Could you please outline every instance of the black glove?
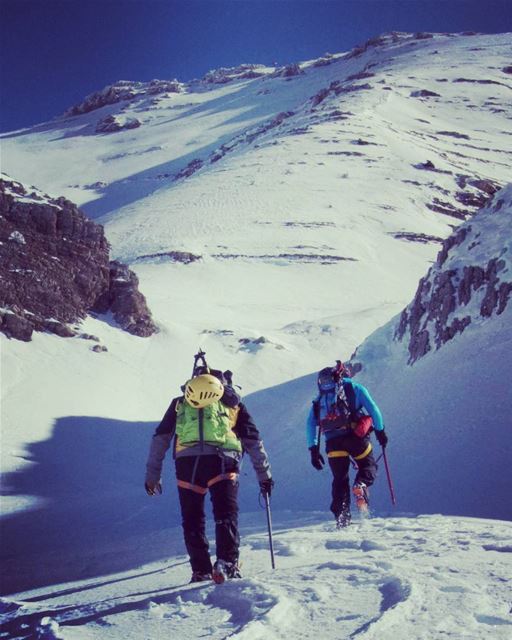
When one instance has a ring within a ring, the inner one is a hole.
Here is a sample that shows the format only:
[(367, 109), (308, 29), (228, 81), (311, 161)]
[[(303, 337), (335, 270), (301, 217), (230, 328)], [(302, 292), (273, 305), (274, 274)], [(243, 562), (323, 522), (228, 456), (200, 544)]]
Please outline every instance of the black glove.
[(388, 437), (385, 431), (386, 430), (375, 430), (375, 434), (377, 439), (379, 443), (383, 449), (385, 448), (388, 442)]
[(158, 494), (162, 494), (162, 486), (160, 482), (152, 483), (145, 482), (145, 488), (146, 492), (149, 496), (153, 496)]
[(320, 454), (318, 445), (314, 445), (309, 449), (311, 453), (311, 463), (316, 470), (322, 470), (325, 463), (323, 456)]
[(270, 497), (275, 483), (274, 484), (274, 479), (270, 478), (269, 479), (263, 480), (259, 482), (260, 490), (262, 495)]

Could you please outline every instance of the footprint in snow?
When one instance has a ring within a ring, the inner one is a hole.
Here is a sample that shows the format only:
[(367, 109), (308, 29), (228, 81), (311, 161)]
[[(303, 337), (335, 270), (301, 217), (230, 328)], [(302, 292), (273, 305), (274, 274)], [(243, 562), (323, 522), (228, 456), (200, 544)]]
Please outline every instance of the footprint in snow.
[(486, 615), (474, 614), (475, 620), (480, 623), (493, 626), (512, 625), (512, 621), (504, 619), (499, 617)]
[(359, 571), (367, 571), (368, 567), (364, 565), (352, 564), (342, 564), (335, 562), (326, 562), (318, 565), (318, 570), (326, 569), (333, 570), (341, 570), (348, 571), (346, 570)]
[(446, 593), (467, 593), (468, 589), (462, 586), (442, 586), (444, 587), (440, 587), (440, 591)]
[(410, 584), (397, 578), (393, 578), (379, 587), (382, 597), (381, 605), (380, 608), (382, 613), (390, 609), (407, 600), (411, 593), (411, 588)]
[(230, 623), (240, 627), (266, 614), (279, 603), (279, 598), (271, 593), (268, 587), (253, 579), (243, 579), (245, 580), (228, 581), (222, 587), (209, 590), (204, 601), (207, 605), (226, 610), (230, 615)]
[(361, 550), (365, 552), (376, 551), (383, 551), (388, 550), (386, 546), (378, 543), (371, 540), (367, 540), (363, 539), (361, 542), (360, 546)]
[[(294, 547), (293, 543), (289, 543), (279, 539), (280, 538), (274, 538), (273, 545), (275, 555), (288, 557), (298, 555), (301, 549), (297, 550)], [(255, 539), (253, 540), (246, 540), (245, 544), (249, 546), (252, 550), (268, 550), (268, 539)]]
[(376, 551), (382, 551), (387, 550), (386, 546), (370, 540), (364, 539), (360, 541), (356, 540), (329, 540), (325, 542), (326, 549), (340, 550), (347, 549), (354, 549), (361, 550), (365, 552)]
[[(409, 583), (396, 577), (392, 577), (384, 581), (378, 588), (381, 597), (380, 601), (378, 614), (373, 617), (357, 628), (350, 634), (350, 638), (354, 638), (359, 635), (364, 634), (373, 626), (380, 623), (386, 617), (386, 613), (391, 610), (407, 601), (411, 594), (411, 587)], [(385, 621), (383, 624), (386, 625)]]
[(485, 544), (484, 546), (483, 544), (483, 549), (487, 551), (493, 551), (505, 553), (512, 553), (512, 545), (500, 545), (488, 544), (490, 545)]
[(325, 543), (325, 549), (360, 549), (360, 542), (355, 540), (327, 540)]

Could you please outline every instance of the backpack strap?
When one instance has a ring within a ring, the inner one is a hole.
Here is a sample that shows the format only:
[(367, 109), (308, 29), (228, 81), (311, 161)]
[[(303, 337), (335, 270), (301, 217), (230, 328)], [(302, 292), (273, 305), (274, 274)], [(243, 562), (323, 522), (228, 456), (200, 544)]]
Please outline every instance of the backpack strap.
[(347, 381), (347, 382), (343, 381), (343, 387), (347, 400), (350, 412), (352, 416), (352, 419), (356, 419), (357, 415), (357, 411), (355, 393), (352, 383)]
[(320, 418), (320, 411), (319, 400), (318, 398), (312, 401), (313, 408), (313, 414), (317, 423), (319, 422)]

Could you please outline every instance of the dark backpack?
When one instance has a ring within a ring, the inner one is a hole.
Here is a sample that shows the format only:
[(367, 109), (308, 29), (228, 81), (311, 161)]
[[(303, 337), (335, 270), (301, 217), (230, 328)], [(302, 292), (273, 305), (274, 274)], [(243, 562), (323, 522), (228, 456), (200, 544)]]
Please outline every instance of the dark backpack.
[(347, 381), (343, 381), (342, 386), (344, 394), (340, 394), (340, 388), (334, 392), (328, 391), (320, 391), (318, 396), (313, 402), (313, 408), (316, 421), (322, 433), (337, 431), (341, 434), (346, 433), (352, 430), (352, 424), (357, 418), (357, 414), (355, 404), (355, 393), (351, 382)]

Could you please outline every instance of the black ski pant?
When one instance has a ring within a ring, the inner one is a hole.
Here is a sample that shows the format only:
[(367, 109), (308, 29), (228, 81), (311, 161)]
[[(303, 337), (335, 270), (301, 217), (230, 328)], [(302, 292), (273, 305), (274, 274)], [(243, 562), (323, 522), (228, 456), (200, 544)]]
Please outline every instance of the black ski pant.
[(185, 543), (193, 571), (209, 573), (213, 570), (209, 552), (209, 544), (206, 534), (206, 521), (204, 505), (205, 497), (209, 490), (215, 521), (216, 553), (218, 559), (222, 559), (228, 562), (238, 562), (240, 540), (238, 529), (238, 480), (239, 468), (236, 460), (220, 455), (206, 455), (177, 457), (176, 462), (176, 473)]
[(332, 486), (332, 500), (330, 508), (336, 518), (343, 511), (349, 509), (351, 496), (349, 478), (349, 471), (351, 458), (356, 462), (358, 469), (354, 483), (362, 482), (368, 487), (372, 485), (376, 477), (377, 467), (373, 454), (369, 437), (360, 438), (351, 433), (331, 439), (326, 442), (326, 452), (333, 477)]

